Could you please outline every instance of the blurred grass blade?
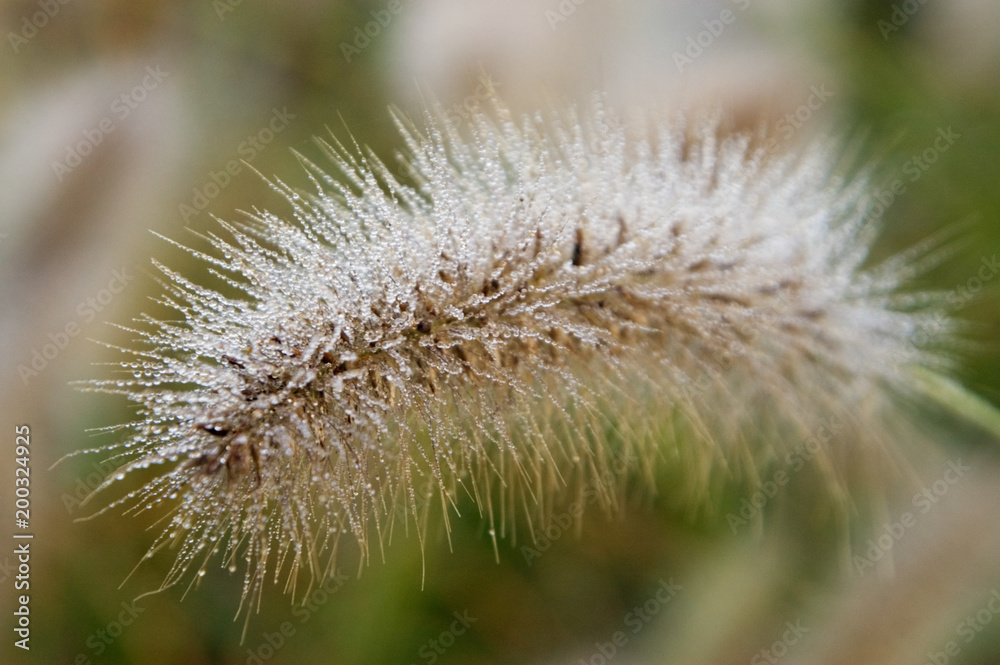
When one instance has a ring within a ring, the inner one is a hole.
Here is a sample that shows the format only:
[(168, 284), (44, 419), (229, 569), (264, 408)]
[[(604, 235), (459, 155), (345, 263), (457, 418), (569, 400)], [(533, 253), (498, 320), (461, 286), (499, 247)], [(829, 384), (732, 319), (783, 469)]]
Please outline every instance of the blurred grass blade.
[(945, 407), (953, 413), (988, 431), (1000, 441), (1000, 411), (992, 404), (955, 381), (926, 368), (914, 367), (913, 374), (919, 390), (939, 404)]

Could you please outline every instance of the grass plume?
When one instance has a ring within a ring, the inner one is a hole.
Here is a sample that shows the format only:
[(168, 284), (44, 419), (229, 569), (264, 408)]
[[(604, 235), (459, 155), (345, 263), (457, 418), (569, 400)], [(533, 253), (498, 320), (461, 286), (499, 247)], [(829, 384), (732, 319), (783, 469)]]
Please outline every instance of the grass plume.
[(140, 511), (167, 505), (166, 527), (150, 549), (175, 548), (177, 559), (163, 586), (171, 586), (218, 554), (224, 566), (245, 568), (245, 596), (258, 593), (268, 571), (286, 571), (291, 586), (304, 568), (315, 578), (331, 572), (338, 539), (348, 533), (368, 555), (374, 534), (384, 535), (401, 513), (423, 533), (425, 506), (440, 503), (444, 522), (463, 495), (474, 497), (492, 528), (503, 528), (519, 510), (543, 520), (554, 495), (596, 480), (602, 504), (613, 505), (621, 457), (648, 465), (661, 453), (666, 429), (688, 432), (672, 453), (691, 461), (690, 489), (697, 491), (718, 468), (752, 476), (756, 465), (811, 434), (822, 417), (844, 423), (823, 451), (831, 473), (854, 456), (882, 460), (909, 367), (937, 363), (928, 346), (917, 348), (911, 339), (933, 319), (934, 300), (905, 295), (900, 288), (920, 267), (922, 248), (874, 267), (865, 263), (876, 231), (866, 220), (871, 205), (863, 183), (839, 180), (826, 146), (779, 158), (754, 149), (750, 137), (720, 136), (712, 123), (652, 122), (646, 138), (637, 138), (597, 100), (579, 112), (513, 118), (499, 106), (460, 129), (432, 111), (421, 130), (400, 119), (406, 177), (396, 175), (377, 158), (341, 144), (321, 142), (338, 177), (301, 158), (313, 187), (308, 194), (278, 181), (271, 186), (287, 200), (287, 213), (258, 212), (208, 238), (214, 251), (195, 254), (240, 294), (232, 297), (202, 286), (162, 265), (163, 303), (179, 313), (179, 322), (140, 316), (118, 378), (92, 381), (89, 389), (125, 395), (140, 411), (125, 440), (106, 449), (122, 463), (109, 485), (142, 468), (162, 467), (164, 471), (111, 504)]

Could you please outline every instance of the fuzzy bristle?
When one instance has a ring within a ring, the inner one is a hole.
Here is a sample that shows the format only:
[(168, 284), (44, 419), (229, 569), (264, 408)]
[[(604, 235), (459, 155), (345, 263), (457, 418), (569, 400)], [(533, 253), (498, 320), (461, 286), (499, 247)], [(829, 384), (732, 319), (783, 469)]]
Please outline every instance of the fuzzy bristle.
[(322, 144), (340, 173), (338, 180), (302, 159), (316, 190), (308, 196), (279, 182), (273, 185), (290, 203), (290, 217), (258, 212), (241, 225), (222, 223), (227, 238), (212, 236), (213, 255), (199, 254), (241, 296), (222, 295), (162, 266), (166, 304), (181, 314), (181, 323), (141, 317), (136, 346), (122, 366), (131, 377), (92, 382), (90, 388), (125, 395), (140, 407), (128, 441), (111, 447), (123, 464), (113, 481), (141, 468), (163, 464), (166, 471), (116, 502), (141, 510), (166, 503), (169, 525), (151, 549), (178, 548), (168, 586), (221, 551), (223, 565), (245, 564), (246, 593), (258, 592), (268, 569), (325, 574), (340, 534), (351, 534), (368, 554), (371, 527), (383, 535), (399, 515), (420, 525), (428, 500), (443, 503), (445, 521), (457, 501), (471, 496), (498, 528), (524, 509), (544, 517), (553, 495), (596, 482), (602, 503), (613, 504), (620, 459), (632, 459), (632, 470), (662, 455), (666, 429), (687, 428), (677, 453), (709, 471), (720, 465), (752, 475), (753, 465), (812, 434), (823, 417), (847, 424), (825, 444), (831, 461), (849, 454), (882, 454), (886, 419), (909, 365), (934, 361), (926, 347), (910, 340), (930, 320), (941, 335), (940, 319), (898, 294), (912, 260), (865, 267), (873, 236), (864, 184), (839, 181), (823, 145), (803, 156), (777, 158), (752, 149), (749, 137), (717, 138), (713, 126), (661, 122), (639, 139), (596, 100), (581, 113), (512, 119), (499, 107), (459, 129), (430, 111), (424, 132), (399, 122), (408, 150), (405, 177), (341, 144)]

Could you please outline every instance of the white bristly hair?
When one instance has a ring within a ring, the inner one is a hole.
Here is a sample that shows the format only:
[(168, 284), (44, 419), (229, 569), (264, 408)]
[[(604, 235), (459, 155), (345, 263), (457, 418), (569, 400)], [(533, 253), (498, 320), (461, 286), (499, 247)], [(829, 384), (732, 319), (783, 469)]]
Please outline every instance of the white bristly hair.
[(139, 469), (161, 464), (165, 471), (110, 505), (167, 510), (167, 527), (150, 549), (175, 548), (178, 556), (164, 586), (177, 583), (193, 566), (201, 572), (216, 552), (231, 570), (245, 563), (245, 595), (259, 593), (267, 569), (329, 574), (340, 534), (352, 534), (368, 557), (371, 526), (382, 537), (399, 517), (422, 533), (429, 498), (440, 500), (445, 524), (463, 496), (475, 499), (494, 533), (523, 511), (543, 523), (556, 495), (591, 490), (605, 507), (615, 504), (618, 480), (662, 456), (688, 460), (686, 491), (704, 489), (715, 470), (753, 478), (755, 466), (824, 430), (822, 456), (830, 468), (857, 455), (883, 456), (908, 367), (937, 362), (919, 331), (947, 332), (934, 300), (900, 292), (926, 255), (921, 249), (873, 267), (866, 262), (875, 232), (864, 182), (837, 179), (827, 145), (794, 156), (771, 156), (742, 136), (721, 136), (712, 123), (647, 122), (640, 132), (617, 120), (598, 97), (583, 110), (512, 119), (499, 104), (459, 128), (429, 110), (424, 130), (398, 121), (407, 149), (405, 176), (397, 176), (374, 157), (338, 144), (321, 143), (340, 173), (336, 179), (302, 158), (316, 191), (307, 195), (280, 182), (272, 184), (289, 202), (291, 214), (256, 213), (208, 239), (215, 250), (196, 254), (239, 294), (231, 298), (162, 266), (165, 304), (180, 314), (180, 323), (140, 316), (122, 378), (89, 382), (89, 389), (125, 395), (140, 408), (127, 440), (106, 448), (121, 464), (106, 486)]

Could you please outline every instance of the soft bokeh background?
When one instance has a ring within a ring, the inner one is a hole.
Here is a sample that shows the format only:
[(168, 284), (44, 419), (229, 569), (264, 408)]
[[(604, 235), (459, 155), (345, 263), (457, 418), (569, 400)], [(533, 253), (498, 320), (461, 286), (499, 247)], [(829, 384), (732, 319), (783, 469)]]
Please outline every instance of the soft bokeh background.
[[(881, 256), (958, 225), (962, 241), (953, 256), (922, 278), (922, 285), (975, 296), (964, 309), (969, 343), (957, 351), (957, 375), (967, 387), (1000, 405), (998, 274), (988, 266), (1000, 249), (1000, 5), (989, 0), (793, 2), (789, 0), (390, 0), (10, 1), (0, 3), (0, 406), (0, 538), (12, 543), (14, 424), (32, 426), (32, 487), (31, 652), (12, 649), (13, 546), (0, 545), (0, 662), (49, 663), (603, 663), (616, 630), (628, 633), (612, 658), (618, 663), (806, 662), (821, 663), (991, 663), (1000, 661), (1000, 602), (989, 603), (1000, 582), (1000, 471), (990, 436), (943, 414), (925, 414), (941, 445), (933, 450), (907, 450), (918, 477), (931, 486), (956, 458), (971, 467), (898, 541), (877, 568), (858, 569), (851, 559), (913, 505), (909, 494), (892, 497), (882, 519), (865, 520), (868, 497), (841, 497), (852, 519), (848, 536), (819, 479), (808, 467), (764, 507), (764, 521), (733, 529), (727, 518), (752, 491), (740, 480), (723, 478), (699, 499), (681, 491), (683, 470), (665, 459), (657, 470), (655, 494), (637, 480), (621, 515), (608, 516), (593, 508), (538, 556), (526, 555), (526, 525), (494, 546), (472, 504), (452, 519), (451, 550), (441, 528), (431, 525), (423, 556), (416, 538), (398, 531), (379, 557), (359, 569), (356, 551), (343, 546), (340, 587), (294, 608), (278, 586), (267, 591), (243, 638), (239, 576), (214, 569), (189, 593), (178, 587), (134, 601), (138, 616), (118, 634), (124, 606), (162, 580), (171, 558), (148, 559), (126, 580), (152, 538), (147, 519), (108, 514), (83, 523), (75, 494), (104, 474), (93, 455), (51, 464), (71, 451), (114, 441), (85, 431), (129, 419), (123, 401), (77, 392), (68, 382), (102, 375), (114, 354), (89, 339), (122, 343), (127, 335), (103, 322), (126, 323), (140, 311), (156, 311), (150, 257), (199, 273), (184, 255), (148, 231), (194, 245), (218, 216), (281, 203), (248, 167), (227, 175), (227, 163), (244, 158), (264, 174), (306, 185), (292, 150), (322, 160), (311, 138), (329, 131), (368, 146), (388, 161), (399, 146), (386, 108), (418, 110), (422, 94), (433, 94), (458, 120), (481, 100), (484, 74), (517, 111), (603, 88), (624, 112), (657, 104), (703, 111), (721, 106), (730, 126), (765, 130), (785, 150), (822, 133), (843, 137), (845, 163), (871, 164), (886, 205)], [(28, 374), (35, 353), (52, 342), (65, 347)], [(667, 604), (649, 601), (670, 580), (681, 587)], [(456, 613), (476, 619), (462, 634), (448, 637)], [(944, 150), (923, 154), (949, 129), (959, 136)], [(629, 613), (648, 602), (649, 623)], [(67, 163), (73, 148), (89, 153)], [(926, 170), (911, 160), (924, 154)]]

